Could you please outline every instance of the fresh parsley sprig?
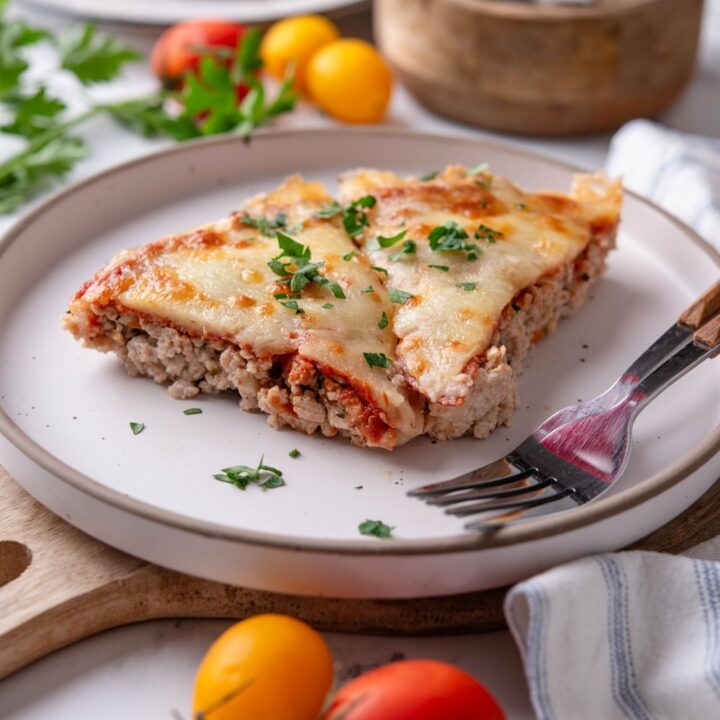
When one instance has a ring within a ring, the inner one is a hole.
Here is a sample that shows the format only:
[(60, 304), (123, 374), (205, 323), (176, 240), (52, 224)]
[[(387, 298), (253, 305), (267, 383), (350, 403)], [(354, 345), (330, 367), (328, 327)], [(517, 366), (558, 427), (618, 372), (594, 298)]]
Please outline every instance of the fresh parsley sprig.
[[(137, 53), (112, 36), (97, 31), (93, 25), (74, 26), (56, 37), (19, 19), (8, 19), (4, 14), (6, 3), (0, 0), (0, 114), (7, 119), (0, 128), (0, 132), (17, 135), (28, 141), (22, 150), (0, 161), (0, 215), (9, 213), (65, 177), (87, 153), (86, 144), (72, 133), (78, 126), (99, 115), (106, 115), (134, 132), (148, 136), (164, 136), (180, 141), (211, 134), (235, 132), (248, 139), (257, 127), (294, 108), (297, 98), (292, 88), (292, 75), (287, 76), (274, 98), (268, 98), (256, 74), (263, 64), (259, 54), (260, 31), (254, 28), (247, 31), (231, 58), (219, 57), (211, 47), (201, 60), (198, 71), (187, 75), (181, 91), (163, 91), (119, 103), (90, 105), (84, 112), (72, 114), (63, 99), (53, 95), (46, 83), (29, 81), (25, 75), (29, 67), (26, 50), (37, 43), (48, 43), (56, 52), (57, 70), (70, 73), (82, 87), (115, 79), (126, 64), (141, 59)], [(238, 106), (236, 88), (240, 82), (248, 87), (248, 94)]]
[(369, 226), (369, 220), (367, 215), (367, 211), (375, 206), (376, 202), (376, 198), (370, 194), (359, 198), (344, 206), (340, 205), (337, 201), (333, 201), (325, 205), (321, 210), (316, 213), (316, 217), (327, 219), (342, 215), (342, 220), (343, 226), (346, 232), (351, 238), (355, 238), (362, 234), (365, 229)]
[(478, 245), (474, 243), (467, 242), (468, 234), (463, 228), (454, 221), (447, 221), (442, 225), (434, 227), (428, 235), (429, 244), (431, 249), (436, 252), (453, 252), (458, 251), (467, 253), (467, 260), (473, 261), (477, 259), (478, 254), (482, 252)]

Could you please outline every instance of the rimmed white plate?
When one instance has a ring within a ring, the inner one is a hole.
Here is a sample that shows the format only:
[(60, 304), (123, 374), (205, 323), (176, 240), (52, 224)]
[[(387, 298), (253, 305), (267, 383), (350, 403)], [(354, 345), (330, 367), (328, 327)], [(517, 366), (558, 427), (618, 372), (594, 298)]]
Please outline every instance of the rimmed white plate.
[(39, 11), (47, 11), (103, 23), (164, 26), (196, 18), (211, 18), (218, 17), (245, 23), (262, 23), (293, 15), (316, 13), (323, 13), (335, 16), (350, 12), (368, 4), (366, 0), (151, 0), (54, 0), (20, 0), (20, 4)]
[[(464, 532), (460, 522), (405, 496), (411, 487), (458, 474), (508, 452), (554, 409), (599, 392), (718, 275), (719, 255), (676, 220), (628, 192), (618, 250), (585, 308), (534, 350), (521, 385), (521, 405), (511, 429), (500, 429), (489, 439), (435, 443), (420, 438), (392, 453), (351, 447), (347, 442), (269, 429), (263, 416), (243, 413), (229, 396), (177, 402), (148, 380), (127, 378), (114, 357), (82, 349), (58, 324), (71, 293), (118, 251), (226, 214), (250, 193), (269, 189), (293, 172), (333, 185), (338, 172), (358, 165), (383, 167), (403, 173), (433, 170), (453, 161), (473, 165), (483, 161), (529, 188), (567, 188), (574, 170), (564, 164), (497, 143), (396, 131), (342, 129), (259, 134), (248, 147), (236, 136), (184, 144), (117, 167), (57, 194), (7, 233), (0, 247), (0, 433), (0, 460), (24, 487), (51, 509), (90, 534), (140, 557), (203, 577), (278, 591), (332, 596), (403, 597), (457, 593), (509, 583), (565, 559), (625, 545), (670, 520), (707, 489), (720, 474), (720, 362), (708, 362), (673, 386), (639, 418), (630, 468), (611, 494), (578, 510), (546, 517), (487, 536)], [(254, 486), (244, 493), (211, 478), (222, 466), (257, 463), (260, 455), (286, 472), (288, 486), (264, 493)], [(396, 527), (394, 540), (369, 539), (358, 534), (358, 524), (369, 517)], [(135, 437), (128, 428), (129, 421), (145, 422), (147, 430)], [(184, 416), (183, 408), (201, 406), (202, 415)], [(303, 454), (295, 460), (287, 456), (293, 447)]]

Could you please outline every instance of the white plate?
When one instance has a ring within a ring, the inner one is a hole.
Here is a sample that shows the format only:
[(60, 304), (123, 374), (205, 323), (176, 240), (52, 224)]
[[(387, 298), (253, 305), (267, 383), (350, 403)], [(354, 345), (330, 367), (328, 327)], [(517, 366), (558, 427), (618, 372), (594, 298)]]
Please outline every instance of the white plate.
[[(264, 416), (243, 413), (229, 396), (177, 402), (148, 380), (127, 378), (114, 357), (82, 349), (58, 324), (71, 293), (118, 251), (226, 214), (250, 194), (271, 188), (294, 171), (333, 185), (339, 171), (359, 165), (383, 167), (403, 173), (435, 169), (453, 161), (473, 165), (483, 161), (529, 188), (567, 188), (573, 170), (558, 162), (494, 143), (400, 132), (340, 129), (259, 135), (248, 148), (235, 136), (187, 144), (123, 165), (76, 185), (50, 200), (9, 232), (0, 248), (0, 429), (8, 439), (0, 444), (0, 460), (16, 479), (43, 503), (89, 533), (134, 554), (183, 571), (228, 582), (281, 591), (338, 596), (410, 596), (461, 592), (507, 583), (559, 561), (587, 552), (620, 547), (666, 522), (697, 497), (719, 476), (720, 362), (708, 362), (673, 386), (639, 418), (630, 468), (611, 495), (585, 507), (503, 530), (491, 539), (463, 531), (461, 522), (404, 495), (410, 487), (454, 476), (507, 452), (552, 410), (600, 391), (718, 275), (718, 256), (687, 229), (645, 201), (628, 193), (618, 250), (611, 257), (609, 271), (579, 315), (563, 322), (558, 333), (535, 349), (521, 384), (521, 405), (511, 429), (501, 429), (486, 441), (467, 439), (435, 444), (421, 438), (391, 453), (352, 447), (346, 442), (269, 429)], [(229, 464), (254, 464), (263, 452), (268, 463), (285, 470), (288, 486), (266, 493), (254, 487), (245, 492), (213, 480), (212, 474)], [(359, 536), (357, 525), (368, 517), (394, 525), (396, 539), (387, 542)], [(128, 421), (144, 422), (148, 429), (134, 437)], [(204, 414), (185, 417), (183, 408), (201, 405)], [(303, 454), (296, 460), (287, 456), (294, 446)]]
[(366, 0), (132, 0), (19, 0), (20, 4), (39, 11), (47, 11), (103, 23), (165, 26), (192, 19), (218, 17), (245, 23), (262, 23), (293, 15), (317, 13), (323, 13), (335, 16), (350, 12), (368, 4)]

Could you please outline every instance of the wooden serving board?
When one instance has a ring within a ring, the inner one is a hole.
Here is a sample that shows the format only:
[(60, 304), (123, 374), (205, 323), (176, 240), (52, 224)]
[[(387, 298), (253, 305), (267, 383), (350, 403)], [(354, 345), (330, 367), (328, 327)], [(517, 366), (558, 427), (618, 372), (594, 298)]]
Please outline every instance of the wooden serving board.
[[(105, 629), (149, 619), (179, 617), (240, 618), (267, 611), (293, 615), (322, 630), (357, 633), (415, 635), (470, 633), (504, 628), (502, 609), (505, 588), (455, 596), (404, 600), (353, 600), (301, 597), (259, 591), (202, 580), (156, 566), (116, 550), (88, 536), (52, 514), (29, 495), (0, 466), (0, 496), (3, 500), (0, 521), (0, 678), (53, 651)], [(675, 520), (632, 546), (632, 548), (678, 553), (720, 533), (720, 513), (715, 512), (720, 499), (720, 482)]]

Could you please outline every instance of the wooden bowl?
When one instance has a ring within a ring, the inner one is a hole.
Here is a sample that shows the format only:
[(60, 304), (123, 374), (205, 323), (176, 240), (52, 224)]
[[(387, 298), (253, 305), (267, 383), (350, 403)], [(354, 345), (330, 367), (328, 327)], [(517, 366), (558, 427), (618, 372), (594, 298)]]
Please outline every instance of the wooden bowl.
[(521, 134), (566, 135), (610, 130), (635, 117), (656, 115), (673, 102), (690, 78), (695, 63), (703, 0), (600, 0), (592, 6), (545, 6), (488, 0), (375, 0), (375, 31), (381, 48), (399, 77), (421, 103), (441, 115), (475, 125)]

